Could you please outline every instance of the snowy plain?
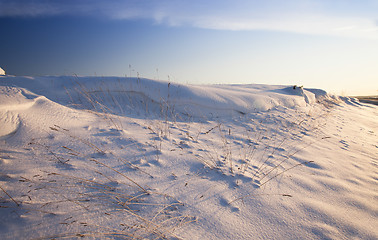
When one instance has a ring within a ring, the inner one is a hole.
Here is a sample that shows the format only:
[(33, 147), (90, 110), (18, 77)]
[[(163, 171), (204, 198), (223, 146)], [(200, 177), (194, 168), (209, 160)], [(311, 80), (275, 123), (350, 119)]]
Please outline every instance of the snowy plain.
[(0, 239), (378, 239), (378, 106), (361, 103), (356, 99), (331, 95), (322, 90), (288, 86), (256, 85), (187, 85), (140, 78), (58, 76), (32, 77), (18, 77), (5, 75), (0, 78)]

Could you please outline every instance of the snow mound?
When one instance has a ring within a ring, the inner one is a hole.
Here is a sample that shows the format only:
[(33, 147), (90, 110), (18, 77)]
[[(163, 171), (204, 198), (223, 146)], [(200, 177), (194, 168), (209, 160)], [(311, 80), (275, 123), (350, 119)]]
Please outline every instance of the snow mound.
[(1, 78), (0, 84), (7, 86), (13, 86), (29, 90), (35, 94), (44, 96), (57, 103), (69, 106), (123, 115), (144, 115), (153, 113), (171, 117), (178, 114), (189, 117), (219, 117), (243, 115), (250, 113), (269, 110), (278, 107), (291, 108), (304, 107), (314, 103), (329, 95), (321, 90), (297, 88), (291, 86), (254, 84), (236, 85), (186, 85), (141, 78), (95, 77), (73, 77), (65, 76), (57, 77), (53, 76), (45, 77), (14, 77), (8, 76)]
[(5, 71), (0, 67), (0, 75), (5, 75)]

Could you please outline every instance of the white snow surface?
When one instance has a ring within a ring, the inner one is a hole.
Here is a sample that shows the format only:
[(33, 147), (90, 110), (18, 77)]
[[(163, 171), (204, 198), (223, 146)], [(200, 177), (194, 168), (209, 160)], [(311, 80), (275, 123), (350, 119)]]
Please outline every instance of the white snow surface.
[(5, 75), (5, 71), (0, 67), (0, 75)]
[(378, 106), (360, 103), (355, 99), (330, 95), (319, 89), (254, 84), (240, 85), (187, 85), (140, 78), (57, 76), (33, 77), (19, 77), (6, 75), (0, 78), (0, 239), (288, 239), (378, 239)]

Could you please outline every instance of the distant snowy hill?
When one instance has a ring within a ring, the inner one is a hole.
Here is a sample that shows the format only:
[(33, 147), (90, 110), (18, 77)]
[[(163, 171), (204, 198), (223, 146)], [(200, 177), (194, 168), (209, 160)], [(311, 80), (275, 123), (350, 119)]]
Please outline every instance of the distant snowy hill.
[(277, 86), (256, 84), (240, 85), (193, 85), (139, 78), (52, 76), (38, 77), (21, 77), (5, 75), (0, 78), (0, 239), (288, 239), (377, 239), (378, 189), (378, 106), (361, 103), (356, 99), (331, 95), (322, 90), (290, 86)]

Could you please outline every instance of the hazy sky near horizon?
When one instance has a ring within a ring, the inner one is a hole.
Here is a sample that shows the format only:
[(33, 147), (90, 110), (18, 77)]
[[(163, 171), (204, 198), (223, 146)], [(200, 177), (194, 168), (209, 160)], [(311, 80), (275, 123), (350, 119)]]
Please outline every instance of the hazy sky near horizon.
[(91, 0), (0, 0), (0, 66), (10, 75), (57, 75), (138, 76), (187, 83), (241, 83), (296, 84), (311, 88), (321, 88), (334, 93), (349, 95), (378, 95), (378, 0), (225, 0), (210, 1), (194, 0), (189, 1), (179, 0), (115, 0), (111, 1)]

